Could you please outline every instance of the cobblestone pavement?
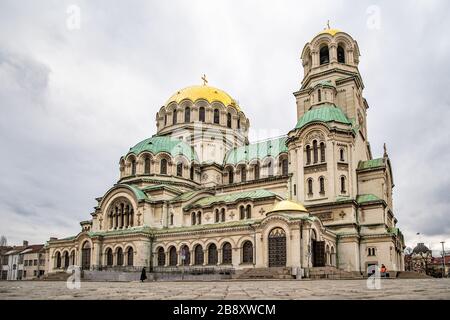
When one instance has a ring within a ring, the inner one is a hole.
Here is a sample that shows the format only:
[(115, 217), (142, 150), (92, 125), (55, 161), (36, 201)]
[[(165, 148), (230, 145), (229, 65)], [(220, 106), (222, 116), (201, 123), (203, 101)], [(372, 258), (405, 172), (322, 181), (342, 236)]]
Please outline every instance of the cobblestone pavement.
[(166, 299), (241, 299), (245, 300), (258, 299), (450, 299), (450, 279), (382, 279), (381, 284), (381, 290), (367, 289), (366, 280), (331, 280), (301, 281), (297, 280), (259, 281), (228, 281), (204, 282), (81, 282), (81, 289), (68, 289), (64, 281), (0, 281), (0, 299)]

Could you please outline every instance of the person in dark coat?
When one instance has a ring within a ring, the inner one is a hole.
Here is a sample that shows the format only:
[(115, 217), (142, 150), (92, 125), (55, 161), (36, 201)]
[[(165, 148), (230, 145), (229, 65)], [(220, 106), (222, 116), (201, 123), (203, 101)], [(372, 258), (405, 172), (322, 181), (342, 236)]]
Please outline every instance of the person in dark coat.
[(140, 278), (141, 282), (145, 282), (143, 281), (147, 279), (146, 273), (146, 271), (145, 267), (143, 267)]

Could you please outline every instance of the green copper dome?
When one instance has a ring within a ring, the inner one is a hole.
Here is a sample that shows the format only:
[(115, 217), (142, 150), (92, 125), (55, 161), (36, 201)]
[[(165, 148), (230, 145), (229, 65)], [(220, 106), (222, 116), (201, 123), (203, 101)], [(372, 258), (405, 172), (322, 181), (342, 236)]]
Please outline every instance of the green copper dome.
[(312, 109), (306, 112), (298, 121), (295, 129), (301, 128), (310, 123), (315, 122), (336, 122), (351, 125), (351, 122), (342, 111), (341, 109), (331, 104), (323, 104), (322, 106)]
[(173, 139), (169, 137), (163, 136), (154, 136), (140, 142), (130, 149), (127, 155), (129, 154), (133, 154), (137, 155), (143, 152), (149, 152), (155, 155), (161, 152), (167, 153), (174, 157), (178, 155), (183, 155), (190, 160), (194, 160), (198, 161), (197, 155), (194, 149), (182, 140), (178, 139)]

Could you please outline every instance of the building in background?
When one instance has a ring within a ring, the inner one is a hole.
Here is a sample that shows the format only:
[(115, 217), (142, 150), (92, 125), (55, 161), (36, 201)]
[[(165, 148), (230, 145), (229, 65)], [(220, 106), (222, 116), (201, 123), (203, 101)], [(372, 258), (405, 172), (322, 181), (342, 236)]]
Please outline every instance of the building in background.
[(27, 240), (20, 246), (1, 247), (0, 250), (1, 274), (1, 280), (27, 280), (37, 278), (44, 275), (46, 266), (45, 263), (46, 259), (44, 246), (43, 244), (37, 245), (29, 245)]
[(24, 260), (23, 269), (23, 275), (22, 280), (29, 280), (38, 278), (42, 277), (45, 273), (45, 251), (43, 243), (38, 245), (33, 245), (29, 246), (20, 253), (23, 255), (23, 262)]
[(432, 261), (432, 251), (426, 246), (422, 243), (418, 243), (411, 253), (405, 256), (405, 269), (408, 271), (412, 271), (429, 275), (431, 273)]
[(9, 256), (5, 254), (10, 251), (11, 251), (12, 247), (10, 246), (5, 246), (7, 245), (3, 246), (0, 246), (0, 280), (7, 280), (8, 270), (8, 264)]

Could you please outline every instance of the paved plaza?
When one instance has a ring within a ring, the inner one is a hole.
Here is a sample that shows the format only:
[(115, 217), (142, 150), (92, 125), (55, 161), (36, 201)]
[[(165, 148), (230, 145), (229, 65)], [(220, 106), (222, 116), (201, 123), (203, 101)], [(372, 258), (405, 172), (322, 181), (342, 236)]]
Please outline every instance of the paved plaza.
[(367, 289), (366, 280), (332, 280), (300, 281), (296, 280), (258, 281), (228, 281), (204, 282), (81, 282), (81, 289), (68, 289), (64, 281), (0, 281), (0, 299), (165, 299), (240, 299), (244, 300), (255, 299), (450, 299), (450, 279), (382, 279), (381, 284), (381, 289)]

